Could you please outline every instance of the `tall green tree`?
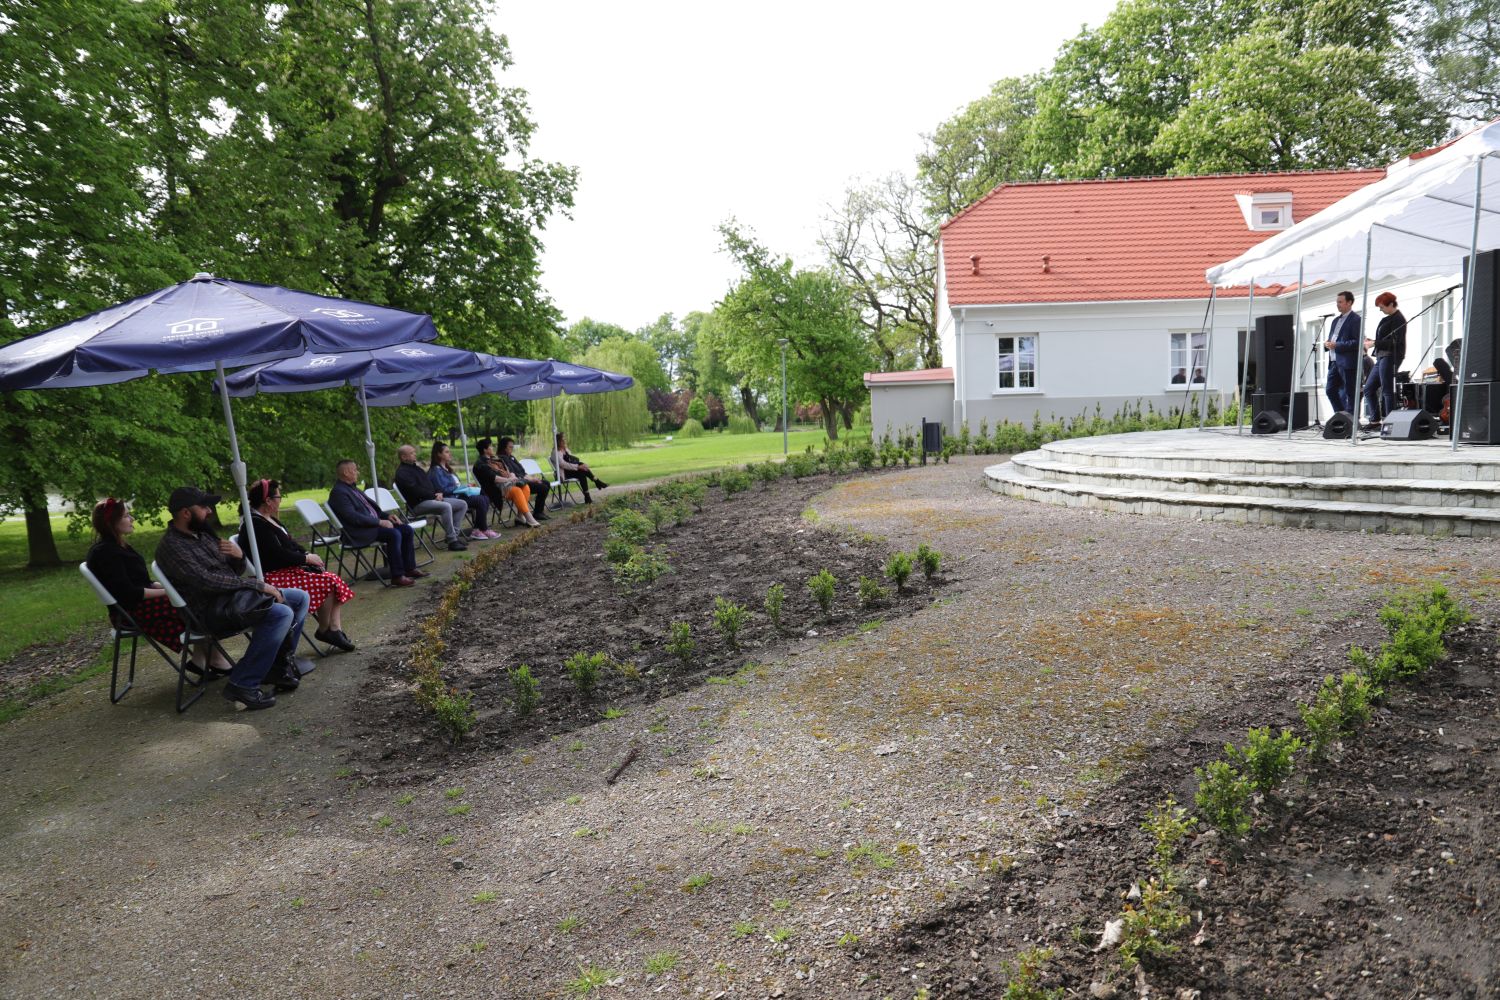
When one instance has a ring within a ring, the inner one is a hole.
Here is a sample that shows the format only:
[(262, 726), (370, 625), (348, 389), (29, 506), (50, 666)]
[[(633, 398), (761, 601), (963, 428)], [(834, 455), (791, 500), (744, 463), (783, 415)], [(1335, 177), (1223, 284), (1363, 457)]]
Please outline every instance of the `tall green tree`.
[(1435, 99), (1455, 118), (1482, 122), (1500, 115), (1500, 3), (1495, 0), (1412, 0), (1407, 7), (1407, 20), (1413, 26), (1415, 47), (1431, 71), (1429, 83)]
[(1042, 170), (1029, 143), (1030, 130), (1036, 111), (1036, 92), (1039, 76), (1007, 77), (996, 82), (987, 95), (970, 103), (926, 137), (923, 151), (919, 154), (917, 182), (935, 222), (953, 216), (1001, 182), (1039, 179)]
[(737, 365), (768, 380), (780, 370), (780, 339), (788, 340), (790, 397), (819, 403), (829, 439), (837, 440), (839, 421), (852, 428), (854, 412), (867, 396), (862, 377), (872, 366), (867, 344), (858, 327), (858, 315), (849, 289), (835, 274), (823, 269), (796, 269), (789, 258), (776, 259), (771, 252), (732, 221), (719, 227), (724, 247), (744, 271), (744, 276), (718, 307), (726, 324), (728, 348)]
[(609, 338), (628, 338), (631, 333), (621, 326), (584, 317), (571, 325), (559, 336), (560, 358), (583, 363), (580, 358), (596, 345)]

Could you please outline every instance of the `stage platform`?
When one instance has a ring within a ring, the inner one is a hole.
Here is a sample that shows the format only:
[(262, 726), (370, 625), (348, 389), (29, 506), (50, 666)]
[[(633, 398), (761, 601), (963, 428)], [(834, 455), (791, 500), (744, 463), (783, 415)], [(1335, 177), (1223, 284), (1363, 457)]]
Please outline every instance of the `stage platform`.
[(986, 484), (997, 492), (1042, 502), (1143, 514), (1342, 530), (1469, 536), (1500, 535), (1500, 446), (1461, 445), (1455, 453), (1446, 438), (1412, 442), (1364, 438), (1357, 442), (1322, 439), (1316, 430), (1261, 436), (1220, 427), (1113, 435), (1054, 442), (985, 470)]

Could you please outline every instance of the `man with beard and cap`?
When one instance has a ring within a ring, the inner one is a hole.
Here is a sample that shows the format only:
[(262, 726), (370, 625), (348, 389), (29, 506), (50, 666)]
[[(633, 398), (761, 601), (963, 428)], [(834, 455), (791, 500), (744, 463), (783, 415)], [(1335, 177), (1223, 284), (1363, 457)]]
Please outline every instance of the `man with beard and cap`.
[(249, 645), (232, 669), (223, 692), (225, 698), (255, 711), (275, 705), (275, 697), (260, 690), (263, 682), (283, 691), (296, 689), (301, 674), (311, 670), (311, 663), (295, 659), (294, 652), (309, 605), (308, 595), (299, 589), (280, 589), (243, 574), (247, 562), (235, 541), (219, 539), (208, 524), (220, 497), (186, 485), (173, 491), (169, 499), (170, 521), (154, 555), (161, 571), (169, 578), (199, 622), (209, 622), (213, 603), (222, 595), (239, 590), (260, 591), (270, 596), (275, 602), (252, 630)]

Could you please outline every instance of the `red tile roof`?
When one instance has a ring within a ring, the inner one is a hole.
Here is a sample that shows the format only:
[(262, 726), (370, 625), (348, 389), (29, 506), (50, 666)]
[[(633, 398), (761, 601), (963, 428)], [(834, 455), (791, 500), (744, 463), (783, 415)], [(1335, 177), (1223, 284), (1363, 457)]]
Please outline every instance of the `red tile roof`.
[(864, 373), (864, 381), (867, 386), (876, 384), (932, 382), (937, 383), (954, 381), (954, 373), (952, 368), (944, 367), (919, 370), (872, 373)]
[[(948, 301), (952, 305), (1207, 298), (1204, 269), (1237, 256), (1275, 233), (1249, 230), (1235, 195), (1290, 191), (1294, 221), (1304, 219), (1351, 192), (1385, 176), (1385, 169), (1003, 184), (944, 224), (941, 233)], [(1247, 289), (1220, 289), (1220, 296), (1244, 296)]]

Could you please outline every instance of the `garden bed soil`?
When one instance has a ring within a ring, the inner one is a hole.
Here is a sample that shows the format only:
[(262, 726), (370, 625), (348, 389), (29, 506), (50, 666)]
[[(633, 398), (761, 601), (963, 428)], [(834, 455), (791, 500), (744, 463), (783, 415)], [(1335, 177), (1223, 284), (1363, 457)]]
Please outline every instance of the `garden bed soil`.
[[(917, 611), (957, 579), (948, 571), (928, 583), (917, 568), (901, 593), (881, 572), (893, 548), (879, 540), (816, 526), (807, 502), (840, 481), (882, 472), (783, 479), (769, 489), (758, 483), (726, 499), (721, 487), (710, 488), (702, 510), (652, 536), (645, 546), (665, 556), (671, 571), (651, 583), (628, 588), (617, 585), (602, 552), (609, 518), (599, 515), (572, 524), (558, 524), (567, 514), (555, 513), (553, 531), (476, 579), (446, 640), (443, 677), (460, 692), (471, 692), (479, 726), (457, 747), (447, 746), (429, 712), (414, 703), (403, 663), (395, 657), (381, 662), (365, 692), (373, 706), (360, 737), (371, 758), (361, 772), (367, 778), (412, 769), (415, 777), (430, 763), (531, 745), (597, 723), (608, 709), (627, 710), (703, 683), (721, 682), (812, 637), (834, 638)], [(581, 694), (564, 667), (565, 660), (577, 653), (604, 653), (610, 661), (590, 695)], [(540, 707), (523, 719), (514, 710), (510, 667), (526, 663), (540, 686)], [(748, 617), (734, 650), (716, 630), (713, 611), (718, 597), (747, 607)], [(807, 587), (808, 578), (825, 569), (838, 579), (832, 614), (825, 617)], [(686, 663), (666, 650), (670, 626), (687, 621), (696, 648)], [(857, 590), (861, 575), (879, 579), (890, 593), (873, 607), (861, 606)], [(774, 627), (765, 608), (766, 591), (777, 582), (786, 588), (781, 628)]]
[(1114, 949), (1096, 950), (1106, 920), (1119, 914), (1132, 884), (1145, 879), (1152, 841), (1139, 827), (1149, 809), (1168, 795), (1192, 806), (1193, 769), (1219, 757), (1226, 740), (1242, 741), (1246, 727), (1291, 724), (1285, 687), (1274, 685), (1206, 720), (1183, 740), (1172, 740), (1074, 822), (1053, 832), (1034, 855), (995, 875), (987, 888), (915, 922), (872, 949), (864, 971), (875, 983), (926, 985), (931, 996), (998, 996), (1011, 978), (1005, 964), (1032, 947), (1051, 949), (1040, 984), (1070, 997), (1259, 998), (1476, 998), (1500, 996), (1500, 840), (1493, 831), (1500, 806), (1500, 701), (1496, 688), (1497, 658), (1492, 627), (1466, 626), (1455, 636), (1451, 659), (1408, 686), (1396, 687), (1367, 729), (1320, 763), (1300, 759), (1281, 808), (1267, 808), (1241, 851), (1205, 832), (1183, 852), (1181, 890), (1193, 919), (1170, 956), (1145, 958), (1140, 973), (1124, 973)]

